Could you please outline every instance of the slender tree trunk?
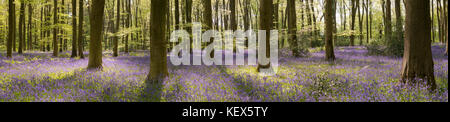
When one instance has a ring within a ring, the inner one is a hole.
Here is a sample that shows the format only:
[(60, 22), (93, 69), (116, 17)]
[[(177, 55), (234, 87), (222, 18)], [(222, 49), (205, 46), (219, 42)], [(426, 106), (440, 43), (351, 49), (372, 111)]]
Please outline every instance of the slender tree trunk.
[(12, 43), (13, 43), (15, 39), (14, 35), (15, 29), (16, 27), (14, 26), (15, 20), (14, 21), (15, 15), (15, 10), (14, 6), (15, 6), (14, 0), (8, 0), (8, 31), (7, 48), (7, 57), (10, 58), (12, 57), (12, 50), (13, 52)]
[[(191, 23), (192, 25), (192, 17), (191, 19), (192, 11), (192, 0), (185, 0), (185, 6), (186, 4), (185, 10), (186, 8), (185, 12), (186, 16), (186, 22), (188, 25), (186, 29), (186, 31), (187, 29), (189, 33), (192, 34)], [(192, 48), (193, 42), (192, 40), (191, 42), (190, 43), (191, 49), (190, 47), (190, 52), (193, 52)], [(150, 25), (151, 27), (153, 26), (151, 25)], [(192, 38), (190, 39), (191, 41), (192, 39)], [(151, 33), (150, 35), (152, 35)]]
[(102, 34), (103, 28), (104, 10), (105, 0), (95, 0), (93, 1), (92, 2), (92, 10), (89, 17), (90, 19), (90, 41), (91, 41), (89, 45), (89, 56), (88, 69), (102, 69), (102, 39), (103, 41)]
[(32, 33), (33, 35), (32, 31), (33, 33), (32, 28), (32, 24), (33, 26), (32, 21), (33, 8), (31, 4), (32, 3), (28, 3), (28, 44), (27, 48), (28, 46), (27, 50), (31, 50), (33, 49), (32, 44), (33, 37), (31, 36), (33, 36)]
[(180, 29), (180, 25), (178, 24), (180, 24), (180, 20), (179, 15), (180, 17), (179, 13), (180, 9), (179, 8), (179, 0), (175, 0), (175, 4), (174, 2), (175, 6), (175, 24), (176, 30), (179, 30)]
[(55, 27), (53, 29), (53, 56), (56, 57), (58, 56), (58, 41), (57, 36), (58, 32), (57, 34), (58, 30), (58, 17), (57, 12), (58, 8), (57, 4), (58, 6), (58, 0), (54, 0), (54, 13), (53, 11), (54, 22), (53, 20)]
[(230, 4), (231, 18), (231, 28), (233, 31), (237, 30), (236, 14), (236, 7), (235, 0), (230, 0)]
[(351, 27), (352, 33), (350, 37), (350, 46), (354, 46), (355, 45), (354, 42), (355, 35), (354, 37), (355, 26), (355, 22), (356, 14), (359, 2), (359, 0), (353, 0), (351, 1), (352, 3), (352, 10), (351, 17), (352, 15), (351, 20)]
[(401, 41), (403, 40), (403, 36), (404, 32), (403, 31), (403, 23), (402, 23), (403, 21), (401, 11), (401, 1), (399, 0), (395, 0), (395, 5), (396, 21), (396, 37), (397, 37), (395, 41)]
[(333, 7), (332, 7), (334, 3), (333, 2), (335, 1), (331, 0), (326, 0), (325, 7), (325, 43), (326, 56), (326, 60), (330, 61), (334, 61), (335, 59), (334, 51), (333, 46), (333, 22), (332, 17), (334, 12), (333, 11)]
[[(116, 22), (114, 32), (116, 34), (120, 31), (120, 19), (121, 21), (120, 16), (120, 0), (117, 0), (117, 10), (116, 14), (117, 14)], [(118, 35), (115, 35), (114, 38), (114, 44), (113, 53), (113, 57), (117, 57), (119, 56), (118, 51), (118, 45), (119, 39), (118, 41), (119, 36)]]
[(78, 42), (77, 38), (78, 34), (77, 36), (77, 17), (76, 4), (77, 4), (76, 0), (72, 0), (72, 34), (73, 32), (72, 37), (72, 52), (71, 57), (73, 58), (78, 56), (77, 53), (78, 53), (77, 50), (77, 40)]
[[(266, 57), (269, 58), (270, 58), (270, 31), (272, 27), (273, 21), (273, 0), (260, 0), (260, 22), (260, 30), (265, 30), (266, 32), (266, 40), (265, 38), (266, 44)], [(267, 69), (271, 68), (271, 66), (270, 61), (267, 65), (263, 65), (259, 64), (258, 65), (257, 69), (259, 73), (261, 70), (262, 69)]]
[[(434, 72), (434, 65), (432, 57), (431, 46), (431, 34), (430, 27), (431, 29), (430, 8), (430, 4), (429, 0), (421, 0), (417, 1), (407, 0), (405, 1), (406, 7), (406, 17), (405, 26), (406, 24), (405, 33), (405, 51), (403, 61), (401, 76), (401, 80), (408, 83), (412, 84), (416, 84), (416, 82), (422, 82), (424, 81), (419, 81), (415, 78), (420, 78), (427, 82), (427, 83), (433, 91), (436, 87)], [(420, 17), (422, 19), (416, 19)]]
[(84, 48), (84, 38), (83, 34), (84, 34), (83, 28), (84, 16), (84, 0), (79, 0), (79, 21), (78, 25), (79, 23), (78, 32), (79, 30), (78, 35), (78, 49), (79, 53), (78, 51), (80, 58), (82, 58), (83, 60), (84, 56), (83, 50)]
[(358, 2), (358, 14), (359, 30), (359, 45), (363, 45), (363, 25), (364, 17), (363, 19), (364, 15), (364, 12), (361, 11), (363, 11), (363, 7), (361, 5), (362, 2), (363, 4), (364, 0), (361, 0), (359, 4)]
[(294, 57), (298, 57), (303, 56), (305, 55), (301, 54), (301, 50), (299, 49), (297, 35), (297, 23), (296, 8), (296, 4), (295, 0), (288, 0), (287, 6), (288, 10), (288, 31), (289, 35), (288, 39), (290, 43), (291, 49), (292, 52)]
[(391, 19), (391, 0), (386, 0), (385, 6), (386, 10), (385, 13), (386, 11), (386, 22), (385, 29), (386, 27), (385, 34), (385, 39), (388, 44), (388, 45), (392, 45), (392, 26), (391, 22), (392, 24)]
[(370, 42), (369, 43), (370, 37), (370, 32), (371, 34), (369, 27), (370, 26), (369, 23), (369, 13), (370, 15), (369, 10), (370, 3), (369, 5), (369, 0), (367, 0), (365, 3), (366, 20), (366, 32), (367, 30), (366, 37), (366, 43), (369, 44)]
[(13, 19), (12, 25), (14, 29), (12, 33), (12, 39), (13, 37), (12, 42), (12, 51), (16, 52), (17, 50), (16, 42), (17, 38), (16, 35), (17, 37), (16, 33), (17, 35), (17, 23), (16, 18), (17, 20), (16, 16), (16, 12), (15, 8), (16, 6), (13, 0), (13, 6), (11, 7), (13, 11), (13, 14), (11, 14)]
[(25, 5), (24, 0), (19, 1), (21, 2), (20, 7), (19, 25), (19, 41), (18, 54), (22, 54), (23, 52), (23, 50), (24, 40), (25, 42), (24, 37), (25, 33), (24, 32), (25, 16), (24, 18), (25, 10)]
[[(163, 0), (152, 0), (151, 3), (151, 21), (150, 19), (151, 25), (150, 23), (151, 29), (151, 36), (150, 67), (150, 71), (149, 73), (147, 82), (156, 82), (160, 81), (167, 76), (168, 76), (167, 61), (167, 42), (165, 34), (166, 30), (166, 21), (168, 12), (167, 9), (163, 9), (167, 6), (168, 2), (169, 1)], [(186, 12), (189, 13), (191, 12)]]

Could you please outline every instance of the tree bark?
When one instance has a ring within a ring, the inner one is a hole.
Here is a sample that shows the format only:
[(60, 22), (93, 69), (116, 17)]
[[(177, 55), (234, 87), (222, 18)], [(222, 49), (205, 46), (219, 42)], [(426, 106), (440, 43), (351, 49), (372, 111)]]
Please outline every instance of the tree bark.
[(333, 46), (333, 15), (331, 14), (335, 13), (333, 11), (333, 0), (326, 0), (325, 7), (325, 43), (326, 56), (326, 60), (330, 61), (334, 61), (335, 59), (334, 51)]
[[(265, 38), (266, 44), (266, 57), (269, 58), (270, 58), (270, 31), (272, 27), (273, 21), (273, 0), (260, 0), (260, 22), (260, 30), (265, 30), (266, 32), (266, 40)], [(262, 65), (258, 63), (258, 66), (257, 69), (259, 73), (262, 69), (267, 69), (271, 68), (271, 66), (270, 62), (266, 65)]]
[(233, 31), (237, 30), (237, 26), (236, 15), (236, 7), (235, 0), (230, 0), (230, 4), (231, 18), (231, 28)]
[[(118, 31), (119, 33), (120, 27), (120, 19), (121, 21), (120, 16), (120, 0), (117, 0), (117, 10), (116, 14), (117, 14), (116, 22), (114, 32), (116, 35)], [(118, 40), (119, 36), (117, 35), (114, 36), (114, 40), (113, 44), (114, 42), (113, 53), (113, 57), (117, 57), (119, 56), (118, 51), (118, 46), (119, 38)]]
[(33, 48), (32, 42), (33, 38), (32, 24), (33, 26), (32, 21), (33, 8), (31, 4), (32, 3), (28, 3), (28, 44), (27, 48), (28, 46), (27, 50), (32, 50)]
[(152, 0), (151, 3), (151, 25), (151, 37), (150, 66), (150, 71), (149, 73), (147, 82), (156, 82), (160, 81), (168, 75), (167, 62), (167, 42), (165, 34), (166, 30), (166, 21), (168, 12), (167, 9), (163, 9), (167, 6), (168, 2), (169, 1), (163, 0)]
[(25, 39), (24, 38), (25, 32), (24, 34), (25, 14), (24, 16), (25, 12), (25, 5), (24, 0), (21, 0), (20, 8), (19, 25), (19, 39), (18, 54), (23, 54), (23, 48)]
[(78, 53), (77, 50), (77, 40), (78, 42), (77, 38), (78, 34), (77, 36), (77, 13), (76, 8), (77, 10), (76, 5), (77, 7), (76, 3), (77, 4), (76, 0), (72, 0), (72, 34), (73, 32), (72, 37), (72, 52), (71, 57), (73, 58), (78, 56), (77, 53)]
[(288, 12), (288, 31), (289, 35), (288, 39), (291, 47), (291, 51), (292, 51), (294, 57), (301, 57), (302, 55), (299, 48), (301, 48), (298, 46), (297, 31), (297, 23), (296, 8), (296, 4), (295, 0), (288, 0), (287, 6)]
[(391, 40), (392, 42), (392, 31), (391, 16), (391, 0), (386, 0), (385, 7), (386, 11), (384, 12), (386, 12), (386, 16), (385, 17), (387, 18), (385, 19), (386, 21), (385, 29), (386, 27), (385, 32), (385, 39), (388, 45), (391, 45), (392, 44)]
[(401, 12), (401, 1), (399, 0), (395, 0), (395, 5), (396, 21), (396, 41), (402, 41), (403, 39), (403, 25), (402, 21), (403, 23)]
[[(405, 51), (403, 61), (401, 76), (401, 80), (404, 82), (414, 84), (418, 82), (422, 82), (426, 81), (433, 91), (436, 87), (434, 72), (434, 65), (432, 57), (431, 46), (431, 34), (430, 27), (431, 29), (430, 10), (430, 4), (429, 0), (417, 0), (419, 1), (406, 0), (405, 3), (406, 7), (405, 34)], [(425, 81), (420, 81), (415, 78), (423, 79)]]
[(92, 10), (89, 17), (90, 19), (90, 41), (91, 41), (89, 45), (89, 56), (88, 69), (93, 69), (97, 70), (98, 69), (102, 69), (102, 43), (103, 37), (102, 39), (103, 32), (102, 34), (103, 29), (104, 9), (105, 0), (96, 0), (92, 1)]
[(78, 35), (78, 51), (80, 58), (82, 58), (83, 60), (84, 56), (83, 50), (84, 48), (84, 38), (83, 33), (84, 33), (83, 29), (84, 15), (84, 0), (79, 0), (79, 20), (78, 27), (79, 25), (78, 32), (79, 30)]
[(351, 20), (351, 28), (352, 32), (350, 38), (350, 46), (354, 46), (355, 45), (354, 42), (355, 35), (354, 37), (355, 26), (355, 22), (356, 14), (359, 2), (359, 0), (353, 0), (351, 1), (352, 3), (352, 10), (351, 17), (352, 15)]
[(58, 17), (57, 12), (58, 8), (57, 4), (58, 6), (58, 0), (54, 0), (54, 8), (53, 15), (54, 19), (53, 23), (54, 21), (54, 25), (55, 27), (53, 29), (53, 56), (56, 57), (58, 56), (58, 42), (57, 38), (58, 30)]
[(13, 43), (15, 39), (14, 35), (15, 31), (15, 27), (16, 28), (14, 24), (15, 22), (14, 17), (15, 19), (15, 10), (14, 6), (15, 6), (14, 0), (8, 0), (8, 31), (7, 48), (7, 57), (10, 58), (12, 57), (12, 53), (13, 49), (12, 44)]

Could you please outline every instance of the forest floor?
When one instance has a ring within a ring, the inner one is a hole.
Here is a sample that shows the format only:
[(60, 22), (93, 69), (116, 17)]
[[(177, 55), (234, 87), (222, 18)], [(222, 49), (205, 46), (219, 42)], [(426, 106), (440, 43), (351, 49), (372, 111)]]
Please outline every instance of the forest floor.
[[(72, 59), (68, 57), (70, 53), (64, 53), (58, 58), (52, 58), (50, 53), (28, 53), (21, 55), (15, 54), (13, 59), (4, 58), (4, 53), (0, 53), (0, 101), (62, 101), (66, 102), (77, 101), (92, 101), (96, 102), (113, 101), (122, 102), (145, 101), (194, 102), (209, 102), (234, 101), (245, 102), (249, 101), (256, 102), (263, 101), (302, 102), (325, 101), (344, 102), (376, 102), (380, 101), (387, 102), (410, 102), (435, 101), (448, 102), (448, 57), (443, 55), (444, 48), (440, 46), (433, 46), (434, 69), (438, 88), (435, 92), (431, 92), (424, 86), (402, 85), (399, 81), (401, 69), (401, 58), (367, 55), (367, 50), (363, 47), (337, 47), (336, 52), (337, 59), (333, 64), (323, 60), (324, 52), (319, 49), (311, 49), (312, 53), (309, 57), (301, 58), (291, 58), (286, 50), (281, 51), (279, 72), (276, 76), (266, 77), (258, 75), (255, 66), (169, 66), (170, 77), (165, 79), (160, 88), (145, 90), (145, 82), (149, 69), (149, 57), (147, 52), (133, 53), (114, 58), (107, 54), (103, 57), (104, 70), (100, 72), (86, 71), (88, 59)], [(148, 99), (153, 97), (157, 99)]]

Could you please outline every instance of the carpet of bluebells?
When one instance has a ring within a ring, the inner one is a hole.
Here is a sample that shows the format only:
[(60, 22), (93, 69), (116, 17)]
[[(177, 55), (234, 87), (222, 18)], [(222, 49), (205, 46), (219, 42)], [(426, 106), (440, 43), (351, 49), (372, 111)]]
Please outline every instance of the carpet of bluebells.
[(166, 78), (159, 88), (148, 91), (145, 82), (149, 69), (149, 57), (147, 52), (139, 52), (127, 54), (116, 58), (111, 57), (107, 52), (103, 58), (103, 71), (90, 71), (86, 70), (88, 59), (73, 59), (68, 57), (68, 52), (57, 58), (53, 58), (50, 53), (31, 52), (21, 55), (15, 54), (11, 60), (4, 57), (4, 53), (0, 53), (0, 102), (18, 101), (23, 102), (46, 101), (69, 102), (132, 102), (151, 101), (148, 96), (158, 96), (158, 101), (167, 102), (430, 102), (448, 102), (448, 57), (443, 55), (444, 49), (440, 46), (433, 46), (433, 56), (435, 64), (434, 68), (438, 89), (432, 93), (426, 86), (416, 85), (403, 85), (399, 82), (401, 65), (401, 58), (382, 56), (367, 55), (367, 50), (363, 47), (336, 47), (336, 54), (337, 60), (333, 63), (323, 60), (324, 52), (321, 48), (311, 49), (310, 56), (303, 58), (292, 58), (287, 50), (280, 51), (280, 65), (278, 75), (269, 77), (257, 75), (255, 66), (173, 66), (169, 64), (170, 77)]

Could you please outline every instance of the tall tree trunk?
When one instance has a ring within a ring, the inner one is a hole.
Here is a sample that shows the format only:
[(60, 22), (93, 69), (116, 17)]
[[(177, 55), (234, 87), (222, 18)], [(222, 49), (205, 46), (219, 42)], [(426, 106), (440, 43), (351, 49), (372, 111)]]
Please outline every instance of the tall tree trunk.
[(363, 4), (364, 0), (361, 0), (359, 4), (358, 2), (358, 14), (359, 30), (359, 41), (360, 41), (359, 45), (363, 45), (363, 25), (364, 17), (363, 19), (364, 15), (364, 12), (361, 11), (363, 11), (363, 7), (361, 5), (362, 2)]
[[(130, 3), (131, 5), (130, 0), (125, 0), (126, 4), (125, 6), (126, 8), (126, 14), (127, 12), (126, 16), (125, 25), (128, 30), (130, 27), (131, 12), (130, 5)], [(125, 37), (125, 53), (129, 53), (129, 35), (131, 34), (126, 34)]]
[(57, 38), (58, 30), (58, 17), (57, 12), (58, 8), (57, 4), (58, 6), (58, 0), (54, 0), (54, 8), (53, 15), (54, 19), (53, 23), (54, 21), (54, 25), (55, 27), (53, 29), (53, 56), (56, 57), (58, 56), (58, 42)]
[(306, 2), (306, 10), (308, 25), (308, 31), (310, 32), (310, 36), (314, 35), (313, 34), (312, 23), (311, 11), (310, 8), (310, 4), (309, 0), (305, 0)]
[(406, 0), (405, 3), (406, 7), (405, 36), (405, 51), (403, 61), (401, 76), (401, 81), (411, 83), (422, 82), (415, 79), (420, 78), (427, 82), (427, 83), (433, 91), (436, 87), (434, 72), (434, 65), (432, 57), (431, 46), (431, 34), (430, 27), (431, 29), (430, 10), (430, 4), (429, 0), (417, 0), (419, 1)]
[(15, 6), (14, 0), (8, 0), (8, 31), (7, 48), (7, 57), (10, 58), (12, 57), (12, 53), (13, 49), (12, 44), (13, 43), (15, 39), (14, 35), (15, 31), (15, 27), (16, 28), (14, 24), (15, 22), (15, 10), (14, 6)]
[(303, 56), (305, 55), (301, 54), (301, 50), (299, 49), (297, 35), (297, 23), (296, 8), (296, 4), (295, 0), (288, 0), (287, 6), (288, 10), (288, 26), (289, 40), (292, 52), (294, 57), (298, 57)]
[(335, 59), (334, 51), (333, 46), (333, 18), (332, 20), (333, 15), (331, 14), (335, 13), (333, 11), (333, 7), (332, 7), (334, 3), (333, 2), (335, 1), (331, 0), (326, 0), (325, 7), (325, 40), (326, 60), (330, 61), (334, 61)]
[[(116, 22), (114, 32), (116, 34), (120, 31), (120, 19), (121, 21), (120, 16), (120, 0), (117, 0), (117, 10), (116, 14), (117, 14)], [(113, 57), (117, 57), (119, 56), (118, 51), (118, 46), (119, 38), (118, 40), (119, 36), (118, 35), (115, 35), (114, 38), (113, 56)]]
[[(260, 0), (260, 22), (260, 30), (265, 30), (266, 32), (266, 40), (265, 38), (266, 44), (266, 57), (269, 58), (270, 58), (270, 30), (272, 29), (273, 19), (273, 0)], [(262, 69), (267, 69), (271, 68), (271, 66), (270, 61), (267, 65), (263, 65), (259, 63), (257, 69), (259, 73)]]
[(431, 28), (432, 38), (432, 42), (435, 42), (435, 31), (434, 24), (435, 26), (434, 21), (434, 17), (435, 19), (434, 15), (435, 11), (434, 13), (434, 0), (430, 0), (431, 4)]
[(77, 7), (76, 3), (77, 4), (76, 0), (72, 0), (72, 34), (73, 32), (72, 37), (72, 52), (71, 57), (73, 58), (78, 56), (77, 53), (78, 53), (77, 50), (77, 40), (78, 42), (77, 38), (78, 34), (77, 36), (77, 13), (76, 9), (77, 11), (76, 5)]
[(23, 52), (24, 41), (25, 41), (24, 37), (25, 33), (24, 34), (25, 14), (24, 16), (25, 12), (25, 5), (24, 0), (19, 1), (21, 2), (20, 7), (19, 25), (19, 43), (18, 54), (22, 54)]
[[(209, 30), (213, 28), (212, 23), (213, 19), (212, 21), (212, 10), (211, 5), (212, 7), (211, 0), (202, 0), (204, 10), (203, 14), (204, 13), (203, 21), (205, 25), (206, 25), (205, 30)], [(214, 57), (214, 49), (211, 54), (210, 52), (210, 57)], [(214, 42), (212, 41), (210, 41), (206, 44), (209, 45), (210, 45)]]
[(16, 18), (17, 20), (16, 16), (16, 12), (15, 8), (16, 6), (13, 0), (13, 6), (11, 7), (13, 11), (14, 10), (12, 15), (14, 16), (12, 16), (13, 20), (12, 25), (14, 29), (12, 33), (12, 39), (13, 37), (12, 42), (12, 51), (16, 52), (17, 50), (16, 41), (17, 43), (16, 39), (17, 41), (17, 34), (16, 36), (17, 32), (17, 23)]
[(84, 0), (79, 0), (79, 20), (78, 27), (79, 25), (78, 32), (79, 30), (78, 35), (78, 48), (79, 54), (78, 54), (83, 60), (84, 56), (83, 50), (84, 48), (84, 38), (83, 34), (84, 34), (83, 28), (84, 16)]
[(168, 12), (167, 9), (163, 9), (167, 6), (168, 2), (169, 1), (163, 0), (152, 0), (151, 3), (151, 21), (150, 19), (151, 25), (150, 23), (151, 29), (151, 36), (150, 67), (150, 71), (149, 73), (147, 82), (156, 82), (160, 81), (168, 75), (167, 62), (167, 45), (166, 34), (166, 21)]
[(237, 26), (236, 15), (236, 7), (235, 0), (230, 0), (230, 4), (231, 18), (231, 28), (233, 31), (237, 30)]
[(95, 0), (93, 1), (92, 2), (92, 10), (90, 14), (89, 13), (90, 23), (90, 41), (91, 41), (89, 45), (89, 56), (88, 69), (93, 69), (97, 70), (98, 69), (102, 69), (102, 39), (103, 41), (102, 34), (103, 28), (104, 10), (105, 0)]
[(404, 35), (403, 28), (403, 23), (402, 23), (403, 21), (401, 13), (401, 1), (399, 0), (395, 0), (395, 5), (396, 21), (396, 40), (394, 41), (402, 41), (403, 39), (403, 33)]
[(355, 45), (354, 42), (355, 35), (354, 37), (355, 26), (355, 22), (356, 14), (359, 2), (359, 0), (353, 0), (351, 1), (352, 3), (352, 10), (351, 17), (352, 15), (351, 20), (351, 27), (352, 33), (350, 37), (350, 46), (354, 46)]
[(366, 43), (369, 44), (370, 42), (369, 43), (370, 37), (370, 33), (371, 33), (369, 29), (369, 25), (370, 27), (369, 22), (369, 13), (370, 15), (369, 10), (370, 3), (369, 5), (369, 0), (366, 0), (365, 5), (364, 3), (366, 15), (366, 32), (367, 30), (366, 37)]
[(175, 0), (175, 4), (174, 2), (175, 6), (175, 26), (176, 30), (179, 30), (180, 28), (180, 20), (179, 16), (180, 18), (179, 11), (180, 11), (179, 6), (179, 0)]
[(31, 50), (33, 49), (32, 42), (33, 38), (32, 35), (33, 37), (32, 33), (33, 35), (32, 27), (33, 23), (32, 25), (32, 20), (33, 8), (30, 2), (28, 4), (28, 44), (27, 48), (28, 46), (27, 50)]
[(316, 27), (318, 26), (316, 15), (314, 4), (314, 0), (309, 1), (311, 2), (311, 4), (310, 8), (311, 6), (312, 18), (313, 23), (314, 27), (313, 25), (314, 34), (313, 38), (316, 39), (317, 39), (318, 34), (319, 36), (320, 28)]
[(392, 32), (391, 11), (391, 0), (386, 0), (385, 6), (386, 12), (385, 10), (386, 14), (386, 17), (385, 15), (386, 19), (384, 20), (386, 20), (385, 31), (385, 39), (388, 45), (392, 45)]
[[(188, 29), (188, 31), (192, 36), (192, 28), (191, 30), (192, 20), (191, 16), (192, 14), (192, 0), (185, 0), (185, 6), (186, 4), (185, 10), (186, 8), (185, 12), (186, 16), (186, 22), (188, 25), (186, 29), (187, 31)], [(192, 48), (193, 42), (192, 40), (191, 42), (190, 43), (191, 49), (190, 47), (190, 52), (193, 52)], [(153, 26), (151, 25), (150, 25), (151, 27)], [(192, 39), (192, 38), (190, 39), (191, 41)], [(164, 16), (166, 16), (165, 14)], [(150, 35), (152, 35), (151, 33)]]

